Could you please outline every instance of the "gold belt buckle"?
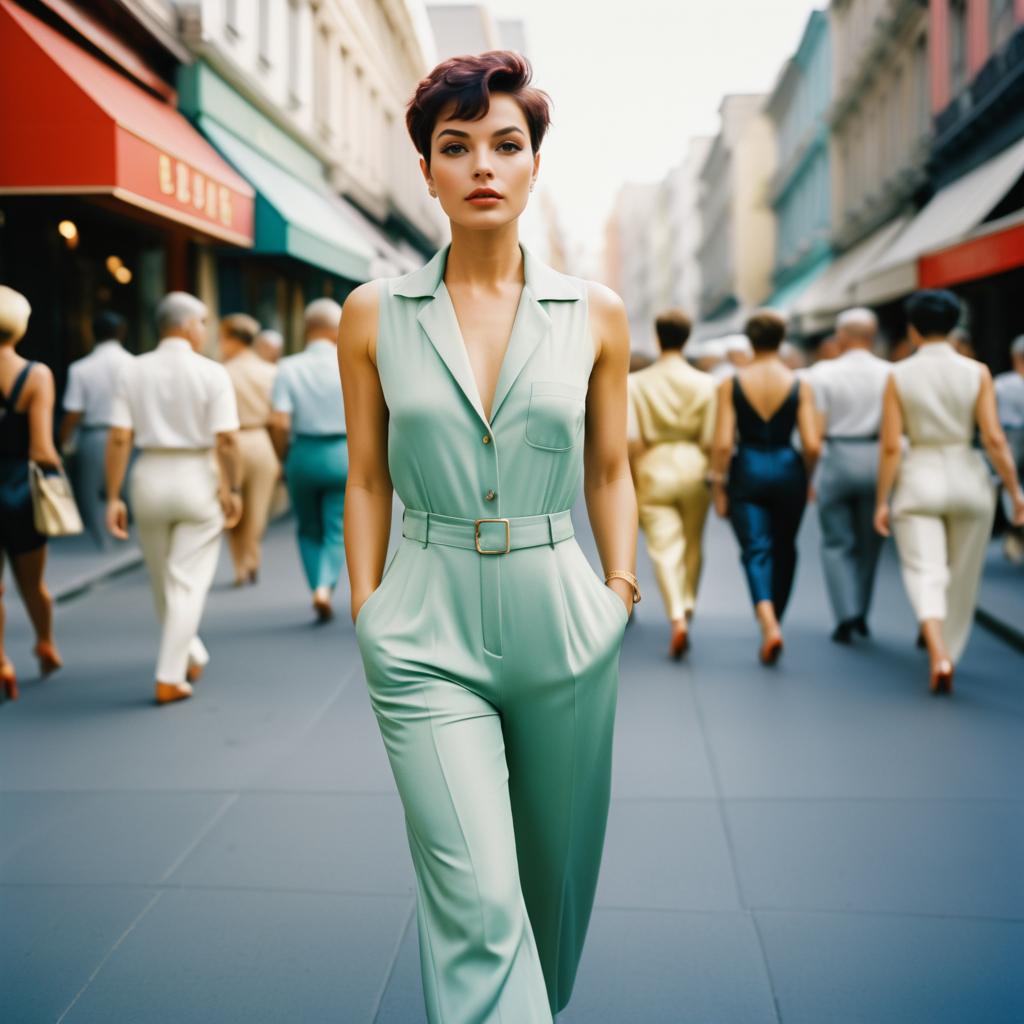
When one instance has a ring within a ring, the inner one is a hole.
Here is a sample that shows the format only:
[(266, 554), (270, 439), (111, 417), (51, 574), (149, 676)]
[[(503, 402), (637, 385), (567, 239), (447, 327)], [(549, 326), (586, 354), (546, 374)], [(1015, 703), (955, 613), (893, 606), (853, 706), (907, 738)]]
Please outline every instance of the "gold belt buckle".
[[(511, 539), (510, 528), (510, 523), (508, 518), (485, 518), (475, 520), (475, 534), (474, 538), (476, 551), (481, 554), (492, 555), (498, 555), (510, 553), (511, 548), (510, 543)], [(480, 546), (480, 525), (483, 523), (503, 523), (505, 527), (506, 541), (505, 549), (482, 549)]]

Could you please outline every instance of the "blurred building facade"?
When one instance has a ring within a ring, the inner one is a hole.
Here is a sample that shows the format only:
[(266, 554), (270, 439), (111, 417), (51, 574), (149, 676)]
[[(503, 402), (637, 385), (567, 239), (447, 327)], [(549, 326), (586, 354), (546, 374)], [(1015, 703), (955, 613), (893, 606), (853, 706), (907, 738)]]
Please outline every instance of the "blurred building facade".
[(746, 312), (766, 299), (770, 293), (775, 249), (775, 218), (769, 202), (769, 189), (776, 163), (776, 144), (770, 121), (764, 113), (765, 95), (755, 94), (726, 95), (720, 106), (721, 129), (710, 148), (700, 173), (701, 240), (698, 252), (701, 266), (700, 321), (697, 337), (728, 333), (741, 327)]
[(832, 76), (829, 19), (825, 11), (817, 10), (811, 13), (796, 52), (785, 64), (765, 109), (772, 122), (778, 145), (778, 168), (771, 182), (771, 201), (778, 225), (772, 295), (766, 304), (785, 312), (805, 288), (822, 273), (831, 261), (831, 173), (827, 115), (832, 93)]
[(670, 253), (668, 265), (668, 304), (683, 309), (694, 319), (699, 311), (701, 286), (701, 268), (698, 254), (701, 240), (700, 172), (713, 141), (711, 136), (697, 136), (689, 140), (684, 158), (666, 177)]
[(657, 351), (652, 321), (658, 310), (662, 275), (656, 265), (660, 245), (654, 225), (665, 217), (664, 205), (665, 195), (660, 183), (629, 183), (620, 188), (606, 231), (606, 281), (618, 292), (624, 303), (629, 321), (632, 346), (635, 350), (649, 354)]

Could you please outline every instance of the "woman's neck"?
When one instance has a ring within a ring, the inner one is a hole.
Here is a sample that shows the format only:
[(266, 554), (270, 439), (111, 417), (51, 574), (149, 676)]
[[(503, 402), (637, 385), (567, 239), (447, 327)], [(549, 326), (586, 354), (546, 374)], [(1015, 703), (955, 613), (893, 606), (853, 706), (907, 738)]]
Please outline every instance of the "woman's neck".
[(524, 261), (518, 238), (518, 223), (514, 221), (504, 227), (489, 231), (460, 229), (458, 225), (452, 224), (452, 240), (444, 276), (446, 284), (455, 284), (486, 290), (495, 290), (512, 283), (521, 284), (524, 280)]

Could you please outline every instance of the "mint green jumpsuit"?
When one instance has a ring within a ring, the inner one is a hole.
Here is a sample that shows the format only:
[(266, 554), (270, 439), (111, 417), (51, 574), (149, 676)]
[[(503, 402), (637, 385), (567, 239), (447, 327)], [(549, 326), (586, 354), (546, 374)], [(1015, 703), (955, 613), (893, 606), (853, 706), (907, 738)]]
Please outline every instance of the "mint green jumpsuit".
[(381, 283), (377, 367), (389, 413), (388, 459), (392, 481), (405, 509), (402, 540), (378, 587), (360, 609), (355, 626), (371, 698), (403, 804), (417, 882), (421, 966), (428, 1019), (436, 1024), (543, 1024), (565, 1006), (570, 996), (594, 899), (608, 811), (619, 652), (627, 614), (621, 599), (597, 577), (573, 536), (569, 514), (582, 482), (585, 399), (594, 357), (584, 284), (538, 263), (524, 248), (525, 285), (487, 423), (444, 279), (446, 248), (419, 272)]

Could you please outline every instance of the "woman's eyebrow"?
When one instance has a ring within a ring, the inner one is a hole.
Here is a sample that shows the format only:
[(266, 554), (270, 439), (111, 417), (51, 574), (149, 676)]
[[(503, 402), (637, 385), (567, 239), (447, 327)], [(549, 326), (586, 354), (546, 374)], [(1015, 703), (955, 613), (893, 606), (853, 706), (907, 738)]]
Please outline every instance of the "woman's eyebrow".
[[(460, 138), (470, 138), (469, 132), (448, 128), (439, 132), (437, 138), (439, 139), (446, 135), (450, 135)], [(511, 126), (495, 131), (491, 137), (495, 137), (512, 133), (517, 132), (522, 135), (526, 134), (518, 126)]]

